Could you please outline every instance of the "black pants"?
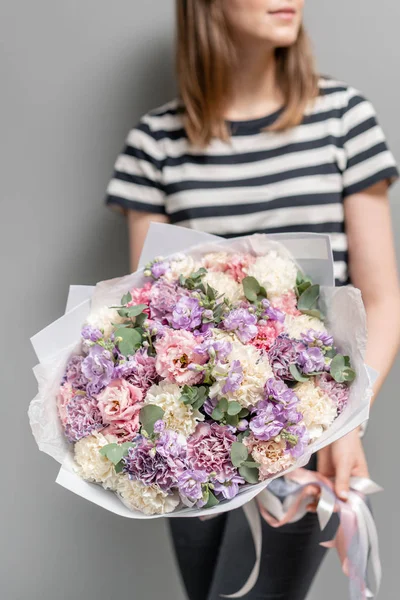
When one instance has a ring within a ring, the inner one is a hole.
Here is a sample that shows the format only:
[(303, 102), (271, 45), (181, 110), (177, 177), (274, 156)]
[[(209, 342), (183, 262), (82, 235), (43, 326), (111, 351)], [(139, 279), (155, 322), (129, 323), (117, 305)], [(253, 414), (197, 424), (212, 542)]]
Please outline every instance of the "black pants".
[[(242, 509), (237, 509), (207, 521), (196, 519), (169, 519), (170, 527), (178, 563), (189, 600), (220, 600), (220, 594), (230, 594), (239, 590), (245, 582), (253, 566), (255, 557), (251, 533)], [(316, 514), (309, 513), (297, 523), (287, 525), (277, 529), (272, 528), (263, 520), (263, 543), (260, 575), (257, 584), (245, 598), (249, 600), (304, 600), (326, 552), (318, 543), (333, 538), (338, 524), (334, 515), (324, 532), (321, 533)], [(316, 460), (314, 456), (308, 468), (315, 468)]]

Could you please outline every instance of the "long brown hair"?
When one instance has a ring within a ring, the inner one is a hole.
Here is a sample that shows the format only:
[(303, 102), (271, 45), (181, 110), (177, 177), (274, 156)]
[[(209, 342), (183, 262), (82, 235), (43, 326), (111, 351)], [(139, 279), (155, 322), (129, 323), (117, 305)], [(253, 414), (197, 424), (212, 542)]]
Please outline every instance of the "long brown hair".
[[(215, 137), (227, 141), (231, 135), (223, 115), (231, 85), (233, 69), (235, 62), (235, 51), (224, 16), (220, 0), (177, 0), (177, 68), (179, 91), (185, 109), (184, 113), (185, 127), (190, 141), (197, 146), (204, 147)], [(285, 107), (278, 119), (268, 130), (281, 131), (297, 125), (302, 121), (307, 104), (318, 94), (318, 82), (310, 42), (302, 25), (296, 42), (292, 46), (275, 49), (277, 82), (283, 94)]]

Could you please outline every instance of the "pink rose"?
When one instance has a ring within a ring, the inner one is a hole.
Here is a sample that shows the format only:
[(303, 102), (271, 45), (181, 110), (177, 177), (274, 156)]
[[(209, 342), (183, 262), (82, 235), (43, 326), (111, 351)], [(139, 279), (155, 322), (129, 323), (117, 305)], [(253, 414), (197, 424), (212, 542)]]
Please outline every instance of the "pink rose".
[(68, 422), (67, 406), (70, 401), (74, 397), (75, 393), (70, 383), (66, 382), (60, 387), (59, 392), (57, 396), (57, 406), (60, 419), (62, 424), (64, 428)]
[(272, 303), (273, 307), (279, 309), (289, 315), (294, 316), (299, 316), (302, 314), (297, 308), (297, 299), (296, 294), (292, 291), (287, 292), (287, 293), (276, 299)]
[(136, 419), (129, 421), (114, 421), (100, 432), (104, 435), (108, 435), (115, 436), (120, 443), (131, 441), (137, 436), (139, 428), (139, 424), (138, 419), (134, 418)]
[(202, 339), (194, 336), (191, 332), (184, 330), (179, 330), (165, 329), (165, 333), (161, 339), (155, 343), (156, 355), (156, 368), (157, 372), (162, 378), (180, 385), (193, 385), (202, 381), (203, 377), (202, 371), (197, 371), (192, 368), (196, 365), (204, 365), (207, 361), (209, 357), (196, 353), (195, 348), (201, 343)]
[(257, 335), (250, 343), (257, 347), (258, 349), (268, 351), (272, 346), (278, 336), (282, 332), (284, 328), (283, 324), (277, 321), (268, 321), (266, 325), (258, 325), (257, 327), (258, 331)]
[(114, 379), (98, 396), (98, 405), (104, 424), (112, 424), (117, 427), (123, 425), (125, 428), (129, 422), (129, 432), (138, 431), (140, 426), (139, 421), (139, 414), (142, 407), (143, 394), (142, 390), (123, 379)]

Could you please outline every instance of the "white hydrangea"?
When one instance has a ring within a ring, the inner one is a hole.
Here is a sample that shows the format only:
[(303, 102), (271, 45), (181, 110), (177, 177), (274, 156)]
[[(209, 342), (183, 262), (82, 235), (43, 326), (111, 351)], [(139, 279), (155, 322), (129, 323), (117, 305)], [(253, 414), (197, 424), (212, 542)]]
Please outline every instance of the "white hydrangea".
[(170, 262), (170, 268), (163, 277), (170, 282), (174, 282), (178, 280), (181, 274), (182, 276), (187, 277), (198, 270), (201, 266), (201, 262), (195, 261), (193, 257), (184, 255), (176, 255), (175, 259)]
[(205, 255), (202, 259), (202, 264), (205, 268), (214, 270), (219, 271), (225, 271), (228, 263), (230, 259), (230, 255), (226, 252), (212, 252), (214, 253), (209, 253)]
[(208, 284), (218, 292), (218, 294), (222, 294), (229, 299), (232, 303), (236, 303), (245, 300), (243, 286), (237, 282), (227, 273), (215, 271), (208, 271), (202, 280), (207, 284)]
[(190, 436), (195, 430), (198, 421), (204, 420), (204, 416), (198, 410), (194, 410), (190, 405), (186, 405), (181, 401), (182, 389), (177, 385), (163, 380), (160, 384), (151, 386), (146, 395), (145, 400), (145, 404), (154, 404), (160, 407), (164, 410), (164, 415), (163, 419), (167, 428), (182, 434), (186, 437)]
[[(232, 342), (232, 350), (228, 358), (230, 363), (237, 359), (240, 362), (243, 373), (243, 380), (239, 388), (234, 392), (224, 393), (222, 392), (225, 382), (224, 378), (218, 380), (210, 387), (210, 397), (226, 397), (230, 400), (235, 400), (241, 404), (245, 408), (256, 405), (260, 400), (264, 399), (264, 387), (265, 383), (273, 374), (271, 366), (267, 357), (251, 345), (243, 345), (241, 342), (233, 340), (225, 334), (226, 340)], [(216, 371), (214, 375), (220, 377), (227, 374), (229, 367)]]
[(302, 334), (306, 334), (309, 329), (312, 329), (317, 331), (326, 333), (327, 330), (324, 324), (320, 319), (304, 314), (297, 316), (293, 316), (287, 314), (285, 318), (284, 327), (286, 332), (291, 338), (300, 339)]
[(311, 379), (306, 382), (297, 384), (293, 390), (299, 399), (298, 409), (303, 415), (304, 423), (310, 435), (310, 441), (312, 442), (319, 438), (323, 433), (333, 422), (337, 415), (337, 407), (333, 400), (326, 394), (319, 387), (315, 385), (314, 380)]
[(102, 447), (114, 441), (110, 436), (105, 436), (97, 431), (95, 433), (76, 442), (74, 447), (75, 461), (78, 465), (77, 474), (82, 478), (87, 481), (98, 483), (102, 484), (105, 489), (110, 489), (115, 491), (118, 483), (119, 477), (115, 472), (113, 463), (108, 459), (99, 453)]
[(137, 481), (130, 480), (127, 475), (122, 475), (119, 480), (118, 485), (117, 492), (122, 502), (131, 510), (137, 510), (147, 515), (164, 514), (174, 511), (180, 502), (178, 494), (168, 494), (164, 492), (155, 484), (147, 486)]
[(256, 278), (259, 283), (266, 289), (269, 298), (280, 296), (290, 291), (293, 291), (296, 285), (296, 281), (298, 269), (294, 262), (291, 259), (282, 257), (276, 251), (272, 251), (263, 256), (258, 257), (246, 270), (247, 274)]
[(86, 322), (90, 326), (104, 331), (104, 334), (106, 338), (110, 336), (115, 329), (112, 324), (117, 324), (122, 323), (125, 319), (118, 314), (117, 309), (113, 309), (105, 306), (100, 309), (94, 313), (90, 314)]

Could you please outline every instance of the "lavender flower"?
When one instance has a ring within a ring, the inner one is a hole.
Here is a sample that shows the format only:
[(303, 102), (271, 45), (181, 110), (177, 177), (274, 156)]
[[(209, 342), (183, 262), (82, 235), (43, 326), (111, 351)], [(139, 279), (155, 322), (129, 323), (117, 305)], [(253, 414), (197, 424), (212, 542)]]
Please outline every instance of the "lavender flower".
[(72, 386), (74, 388), (78, 390), (85, 390), (87, 385), (88, 381), (82, 372), (82, 363), (84, 359), (82, 356), (77, 355), (73, 355), (69, 360), (67, 364), (66, 371), (66, 379)]
[(257, 316), (244, 308), (238, 308), (230, 312), (224, 320), (223, 323), (225, 330), (235, 332), (240, 341), (245, 344), (248, 343), (257, 336)]
[(249, 427), (253, 433), (255, 438), (263, 441), (267, 441), (277, 436), (282, 431), (284, 424), (282, 417), (282, 407), (271, 403), (267, 404), (263, 402), (264, 407), (256, 409), (256, 415), (251, 419)]
[(91, 341), (92, 342), (96, 342), (103, 338), (103, 333), (98, 329), (87, 325), (82, 329), (81, 333), (81, 337), (85, 340)]
[(164, 261), (159, 261), (153, 263), (150, 270), (151, 274), (154, 279), (158, 279), (161, 277), (169, 270), (170, 266), (168, 262)]
[(67, 421), (65, 428), (65, 432), (66, 436), (70, 442), (76, 442), (89, 435), (96, 430), (102, 429), (104, 426), (98, 406), (97, 401), (84, 395), (77, 394), (69, 401), (66, 407)]
[(204, 411), (207, 415), (211, 417), (213, 411), (216, 407), (219, 401), (217, 397), (216, 397), (212, 399), (208, 397), (203, 406)]
[(83, 374), (89, 382), (87, 386), (87, 392), (91, 395), (96, 395), (111, 382), (114, 369), (114, 365), (111, 353), (99, 345), (95, 345), (90, 348), (88, 356), (83, 360), (81, 368)]
[(302, 334), (302, 338), (304, 342), (311, 346), (319, 346), (332, 347), (334, 342), (333, 337), (327, 333), (318, 331), (311, 329), (309, 329), (306, 334)]
[(188, 499), (192, 502), (195, 502), (202, 499), (203, 495), (203, 490), (202, 485), (208, 481), (208, 474), (206, 471), (197, 469), (186, 470), (179, 476), (177, 484), (180, 494)]
[(319, 347), (310, 347), (301, 352), (298, 357), (298, 363), (304, 373), (307, 374), (323, 371), (325, 367), (325, 359), (323, 353)]
[(196, 347), (195, 352), (203, 356), (208, 355), (212, 359), (217, 362), (225, 362), (232, 350), (232, 343), (225, 341), (217, 341), (213, 338), (205, 339), (203, 343)]
[(245, 483), (245, 479), (238, 475), (234, 475), (233, 477), (224, 481), (221, 481), (221, 478), (217, 478), (211, 482), (214, 484), (214, 493), (221, 494), (224, 498), (229, 500), (235, 497), (239, 491), (239, 486)]
[(305, 425), (301, 423), (302, 424), (292, 425), (287, 427), (285, 431), (289, 434), (290, 437), (288, 443), (290, 453), (293, 457), (298, 458), (303, 455), (309, 443), (309, 435), (307, 429)]
[(203, 310), (201, 307), (197, 298), (186, 296), (181, 296), (178, 301), (172, 313), (171, 324), (176, 329), (183, 329), (192, 331), (201, 324)]
[(277, 378), (290, 381), (293, 381), (294, 379), (290, 372), (290, 364), (297, 364), (299, 353), (305, 350), (305, 346), (302, 342), (290, 338), (285, 334), (281, 334), (276, 339), (268, 353), (268, 357), (274, 373)]
[(167, 324), (172, 315), (176, 302), (178, 290), (178, 286), (163, 280), (158, 280), (152, 287), (150, 291), (150, 314), (151, 318), (161, 321), (163, 324)]
[(262, 317), (266, 317), (271, 320), (277, 321), (283, 323), (285, 320), (285, 313), (278, 309), (273, 307), (270, 303), (268, 299), (264, 299), (261, 304), (264, 310)]
[(176, 478), (171, 467), (168, 462), (157, 450), (151, 441), (143, 437), (136, 446), (130, 448), (127, 456), (123, 458), (124, 471), (128, 473), (131, 479), (140, 481), (145, 485), (157, 484), (163, 491), (168, 492), (172, 487), (176, 485)]
[(156, 421), (153, 428), (155, 433), (161, 433), (165, 430), (166, 426), (164, 421), (160, 419)]
[(293, 390), (288, 387), (282, 380), (271, 378), (269, 378), (266, 383), (264, 388), (266, 393), (267, 399), (278, 402), (283, 404), (287, 407), (291, 406), (296, 405), (299, 401)]
[[(161, 434), (156, 442), (157, 453), (167, 459), (184, 458), (186, 449), (186, 439), (183, 435), (171, 430), (162, 429)], [(160, 421), (156, 422), (160, 424)], [(160, 426), (157, 427), (160, 429)]]
[(239, 360), (234, 360), (232, 363), (224, 385), (221, 392), (225, 394), (236, 391), (240, 386), (243, 380), (243, 370)]

